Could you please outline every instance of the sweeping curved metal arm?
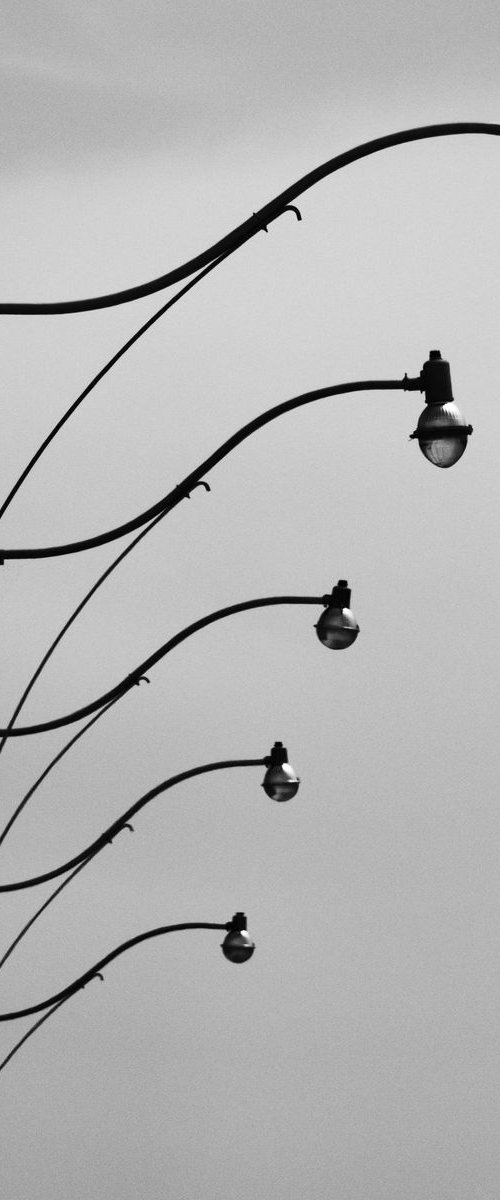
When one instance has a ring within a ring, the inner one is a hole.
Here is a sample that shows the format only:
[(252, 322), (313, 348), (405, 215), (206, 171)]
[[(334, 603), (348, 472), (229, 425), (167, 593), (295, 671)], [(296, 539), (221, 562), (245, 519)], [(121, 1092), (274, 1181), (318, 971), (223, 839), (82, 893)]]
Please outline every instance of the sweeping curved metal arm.
[(327, 161), (308, 173), (285, 190), (211, 247), (180, 266), (149, 282), (107, 295), (81, 300), (50, 303), (0, 303), (0, 314), (27, 314), (36, 315), (72, 313), (98, 309), (125, 303), (152, 294), (181, 281), (209, 264), (217, 257), (231, 253), (269, 225), (274, 220), (299, 196), (326, 177), (358, 160), (388, 148), (415, 141), (451, 135), (474, 134), (500, 135), (500, 124), (483, 122), (450, 122), (409, 129), (383, 136), (362, 144)]
[(199, 630), (219, 620), (234, 614), (251, 609), (282, 604), (302, 604), (328, 604), (328, 596), (281, 596), (261, 598), (243, 602), (217, 610), (193, 623), (172, 637), (122, 681), (99, 698), (75, 711), (62, 717), (29, 726), (0, 729), (0, 737), (20, 737), (45, 732), (68, 725), (85, 717), (124, 695), (139, 682), (141, 677), (177, 645)]
[(191, 929), (231, 930), (233, 921), (224, 923), (190, 922), (169, 925), (156, 928), (132, 937), (109, 953), (90, 968), (70, 985), (47, 1000), (17, 1011), (0, 1014), (0, 1021), (8, 1021), (36, 1013), (67, 1000), (83, 987), (113, 960), (134, 946), (149, 939), (173, 932)]
[(408, 390), (411, 381), (406, 376), (400, 380), (372, 380), (356, 381), (313, 390), (292, 398), (267, 410), (246, 424), (226, 441), (196, 468), (186, 476), (184, 480), (154, 505), (135, 518), (105, 533), (79, 541), (55, 546), (27, 549), (0, 549), (0, 561), (11, 559), (35, 559), (72, 554), (96, 547), (115, 540), (139, 528), (159, 515), (165, 515), (190, 494), (194, 487), (203, 482), (202, 477), (210, 471), (236, 447), (260, 428), (287, 412), (322, 398), (359, 391), (388, 390)]
[(224, 760), (207, 764), (192, 768), (171, 777), (152, 788), (119, 817), (96, 839), (84, 850), (62, 865), (38, 876), (8, 884), (0, 884), (0, 892), (13, 892), (33, 887), (52, 880), (86, 861), (88, 862), (110, 843), (113, 839), (138, 812), (157, 796), (184, 781), (205, 773), (231, 768), (266, 765), (266, 758), (257, 759)]

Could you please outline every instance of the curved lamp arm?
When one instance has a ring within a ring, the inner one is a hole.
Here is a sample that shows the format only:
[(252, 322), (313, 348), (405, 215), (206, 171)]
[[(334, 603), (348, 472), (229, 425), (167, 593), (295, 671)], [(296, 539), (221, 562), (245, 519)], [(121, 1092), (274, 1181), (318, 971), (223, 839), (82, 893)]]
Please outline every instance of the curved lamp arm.
[(0, 549), (0, 562), (10, 559), (34, 559), (72, 554), (96, 547), (115, 540), (139, 528), (157, 516), (164, 516), (189, 495), (195, 486), (203, 482), (202, 477), (227, 456), (233, 449), (259, 429), (285, 413), (307, 404), (326, 397), (360, 391), (381, 390), (423, 390), (420, 379), (411, 380), (406, 376), (400, 380), (372, 380), (356, 381), (313, 390), (292, 398), (271, 408), (249, 422), (228, 439), (196, 468), (186, 476), (184, 480), (155, 504), (132, 520), (105, 533), (79, 541), (55, 546), (26, 549)]
[(36, 315), (69, 313), (93, 310), (125, 303), (157, 292), (184, 279), (205, 267), (218, 257), (231, 253), (269, 225), (274, 220), (299, 196), (326, 177), (358, 160), (388, 148), (415, 141), (458, 134), (477, 134), (500, 135), (500, 124), (484, 122), (452, 122), (414, 128), (379, 137), (332, 158), (305, 175), (264, 206), (214, 245), (185, 263), (156, 279), (147, 283), (107, 295), (82, 300), (51, 303), (0, 303), (0, 314), (27, 314)]
[(113, 960), (134, 946), (148, 940), (168, 933), (193, 929), (225, 930), (230, 933), (234, 930), (241, 929), (241, 922), (237, 920), (244, 915), (237, 913), (231, 921), (224, 923), (190, 922), (167, 925), (149, 930), (129, 939), (102, 958), (71, 984), (53, 996), (46, 1000), (17, 1011), (0, 1014), (0, 1021), (8, 1021), (36, 1013), (67, 1000), (82, 988)]
[(199, 630), (219, 620), (234, 614), (251, 609), (283, 604), (316, 605), (328, 605), (331, 596), (281, 596), (261, 598), (243, 602), (218, 610), (196, 621), (172, 637), (122, 681), (99, 698), (77, 710), (62, 717), (29, 726), (0, 729), (0, 737), (20, 737), (48, 731), (68, 725), (87, 716), (125, 694), (137, 683), (144, 674), (177, 645)]
[(62, 865), (36, 877), (8, 884), (0, 884), (0, 892), (10, 892), (22, 890), (39, 885), (57, 877), (77, 866), (85, 860), (89, 861), (101, 851), (136, 814), (157, 796), (182, 782), (202, 774), (230, 768), (266, 765), (266, 758), (255, 759), (225, 760), (202, 765), (177, 774), (162, 782), (151, 789), (118, 818), (96, 839), (84, 850)]

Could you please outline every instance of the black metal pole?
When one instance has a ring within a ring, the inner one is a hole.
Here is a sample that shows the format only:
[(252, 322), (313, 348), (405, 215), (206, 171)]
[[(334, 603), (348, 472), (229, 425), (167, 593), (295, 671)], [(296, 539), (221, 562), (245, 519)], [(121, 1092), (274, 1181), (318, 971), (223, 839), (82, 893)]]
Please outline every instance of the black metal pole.
[(172, 637), (123, 680), (103, 695), (86, 705), (62, 717), (28, 726), (0, 729), (0, 737), (20, 737), (45, 732), (68, 725), (89, 715), (125, 694), (140, 681), (141, 676), (175, 647), (191, 635), (213, 623), (234, 614), (256, 608), (285, 604), (295, 605), (326, 604), (329, 597), (317, 596), (281, 596), (260, 598), (225, 607), (210, 614), (193, 623)]
[(54, 869), (32, 878), (8, 884), (0, 884), (0, 892), (12, 892), (30, 888), (52, 880), (84, 862), (89, 861), (108, 845), (133, 817), (154, 798), (180, 783), (206, 773), (232, 768), (265, 765), (266, 758), (253, 759), (224, 760), (198, 766), (175, 775), (155, 786), (131, 806), (119, 817), (96, 839), (85, 849), (68, 861)]
[(66, 988), (46, 1000), (20, 1010), (7, 1013), (0, 1013), (0, 1022), (9, 1021), (39, 1012), (56, 1004), (63, 1003), (82, 988), (106, 966), (117, 957), (136, 945), (149, 939), (169, 933), (191, 929), (230, 930), (233, 926), (233, 921), (225, 923), (191, 922), (175, 924), (159, 927), (145, 932), (129, 939), (106, 955)]
[(297, 198), (326, 177), (358, 160), (392, 147), (417, 141), (445, 136), (475, 134), (500, 136), (500, 124), (484, 122), (451, 122), (414, 128), (383, 136), (362, 144), (325, 162), (298, 180), (211, 247), (180, 266), (149, 282), (114, 293), (89, 299), (50, 303), (0, 303), (0, 314), (23, 315), (42, 315), (72, 313), (99, 309), (129, 302), (154, 293), (179, 282), (210, 264), (216, 258), (231, 253), (269, 225), (274, 220)]
[(410, 390), (409, 383), (419, 384), (419, 379), (411, 382), (406, 375), (402, 380), (374, 380), (354, 381), (313, 390), (287, 400), (271, 408), (250, 421), (229, 438), (197, 467), (186, 476), (184, 480), (152, 506), (131, 520), (104, 533), (75, 542), (40, 548), (0, 549), (0, 561), (15, 559), (37, 559), (72, 554), (94, 548), (118, 539), (137, 529), (158, 516), (164, 516), (189, 495), (195, 487), (203, 482), (203, 477), (230, 453), (236, 447), (263, 426), (294, 409), (324, 398), (361, 391), (388, 390)]

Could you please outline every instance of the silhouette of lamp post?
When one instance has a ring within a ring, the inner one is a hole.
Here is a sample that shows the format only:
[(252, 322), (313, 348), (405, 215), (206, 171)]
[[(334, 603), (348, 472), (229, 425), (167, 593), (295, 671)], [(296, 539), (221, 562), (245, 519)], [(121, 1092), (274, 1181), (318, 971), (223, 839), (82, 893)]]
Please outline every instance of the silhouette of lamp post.
[(286, 802), (296, 795), (301, 781), (288, 759), (288, 752), (281, 741), (276, 741), (267, 756), (256, 759), (236, 759), (213, 762), (194, 767), (175, 775), (155, 786), (132, 805), (89, 845), (66, 862), (53, 869), (31, 878), (10, 883), (0, 883), (0, 893), (24, 890), (43, 884), (72, 870), (80, 864), (87, 864), (117, 836), (144, 807), (157, 797), (181, 783), (211, 772), (235, 768), (262, 766), (266, 767), (262, 786), (268, 797), (277, 802)]
[(65, 988), (44, 1001), (38, 1002), (23, 1009), (0, 1014), (0, 1021), (5, 1022), (31, 1015), (64, 1003), (93, 979), (99, 976), (101, 971), (113, 960), (133, 947), (147, 940), (175, 932), (193, 929), (225, 930), (226, 935), (221, 945), (224, 956), (229, 962), (238, 963), (247, 961), (254, 954), (255, 946), (247, 931), (247, 920), (244, 912), (237, 912), (227, 923), (187, 922), (162, 926), (146, 931), (127, 940), (105, 956)]

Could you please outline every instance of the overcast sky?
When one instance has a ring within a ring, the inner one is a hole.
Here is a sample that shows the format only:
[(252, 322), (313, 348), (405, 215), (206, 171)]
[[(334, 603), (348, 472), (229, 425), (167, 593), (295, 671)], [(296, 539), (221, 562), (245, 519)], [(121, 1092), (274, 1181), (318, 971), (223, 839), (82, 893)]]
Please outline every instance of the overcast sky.
[[(408, 439), (424, 403), (418, 394), (382, 391), (317, 402), (262, 429), (212, 471), (210, 495), (199, 488), (154, 530), (114, 573), (66, 637), (30, 697), (21, 724), (57, 717), (107, 691), (180, 628), (220, 607), (269, 594), (322, 594), (345, 576), (362, 632), (352, 649), (338, 654), (322, 648), (314, 633), (315, 607), (273, 608), (239, 615), (195, 635), (164, 660), (78, 743), (37, 792), (0, 849), (2, 882), (40, 873), (75, 855), (141, 795), (170, 775), (214, 760), (263, 756), (281, 738), (302, 781), (296, 799), (278, 806), (264, 796), (261, 768), (222, 772), (179, 786), (153, 801), (45, 912), (4, 966), (1, 1011), (28, 1006), (57, 992), (126, 938), (166, 922), (225, 921), (244, 908), (258, 949), (246, 966), (224, 961), (218, 932), (181, 933), (150, 942), (121, 957), (42, 1027), (2, 1072), (2, 1194), (9, 1200), (332, 1200), (498, 1200), (500, 1114), (498, 700), (499, 249), (500, 139), (477, 136), (428, 141), (380, 153), (322, 182), (299, 201), (302, 221), (287, 213), (207, 277), (139, 342), (89, 397), (35, 469), (1, 522), (0, 546), (44, 545), (84, 538), (125, 521), (155, 502), (246, 421), (295, 394), (347, 380), (417, 376), (432, 347), (450, 360), (456, 401), (475, 430), (463, 459), (451, 471), (437, 471)], [(143, 283), (204, 249), (311, 168), (360, 142), (407, 127), (445, 121), (499, 121), (500, 13), (495, 3), (291, 3), (251, 0), (13, 4), (3, 5), (0, 57), (2, 146), (0, 249), (0, 302), (73, 299)], [(72, 317), (2, 317), (2, 499), (53, 424), (110, 356), (168, 297), (164, 293), (130, 305)], [(46, 648), (80, 599), (125, 543), (69, 558), (5, 564), (2, 575), (2, 725)], [(11, 741), (0, 758), (2, 826), (69, 732)], [(54, 885), (2, 898), (0, 955)], [(1, 1056), (29, 1026), (30, 1020), (0, 1026)]]

